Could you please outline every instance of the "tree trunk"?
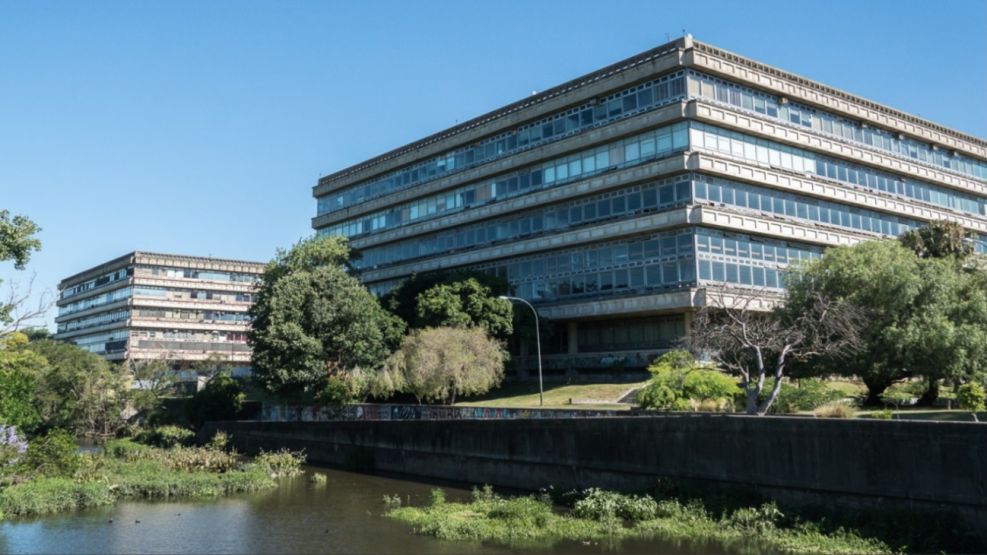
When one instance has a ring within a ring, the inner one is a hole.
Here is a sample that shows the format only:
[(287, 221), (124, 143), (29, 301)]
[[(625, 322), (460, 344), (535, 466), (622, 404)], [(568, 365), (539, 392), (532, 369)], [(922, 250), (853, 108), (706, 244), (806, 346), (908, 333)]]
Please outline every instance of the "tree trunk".
[(939, 397), (940, 391), (940, 384), (938, 379), (929, 380), (928, 386), (926, 390), (918, 401), (918, 404), (924, 406), (933, 406)]
[(883, 393), (891, 384), (890, 380), (871, 378), (865, 378), (863, 379), (868, 391), (864, 404), (866, 406), (882, 406), (883, 402), (881, 396)]

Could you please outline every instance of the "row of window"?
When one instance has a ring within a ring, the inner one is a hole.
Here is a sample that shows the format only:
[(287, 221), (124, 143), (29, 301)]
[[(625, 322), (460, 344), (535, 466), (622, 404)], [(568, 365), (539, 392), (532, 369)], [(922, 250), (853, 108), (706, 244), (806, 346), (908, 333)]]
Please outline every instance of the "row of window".
[(243, 312), (209, 311), (186, 310), (174, 309), (146, 309), (142, 308), (136, 310), (137, 316), (145, 318), (168, 319), (172, 319), (183, 320), (193, 322), (248, 322), (251, 320), (248, 314)]
[(680, 315), (639, 319), (579, 322), (577, 330), (577, 344), (579, 352), (597, 352), (617, 350), (668, 349), (685, 335), (685, 326), (684, 317)]
[(725, 283), (759, 287), (784, 288), (783, 270), (786, 266), (822, 258), (823, 248), (790, 242), (766, 240), (743, 234), (735, 234), (702, 228), (696, 231), (696, 250), (699, 263), (699, 278), (701, 283)]
[(886, 172), (823, 156), (794, 147), (693, 121), (690, 125), (690, 149), (704, 149), (763, 164), (805, 174), (811, 174), (944, 207), (980, 215), (987, 213), (987, 199), (911, 179), (905, 179)]
[(829, 135), (889, 152), (899, 156), (923, 162), (987, 181), (987, 162), (948, 152), (933, 145), (925, 143), (884, 130), (862, 125), (858, 122), (793, 102), (781, 103), (775, 96), (694, 71), (689, 71), (689, 93), (698, 93), (701, 97), (774, 118), (791, 124), (809, 128), (816, 132)]
[(600, 101), (594, 101), (510, 132), (490, 138), (481, 143), (391, 173), (372, 182), (361, 184), (318, 199), (318, 214), (331, 212), (422, 183), (453, 171), (475, 166), (505, 155), (635, 113), (679, 100), (685, 96), (685, 82), (687, 73), (689, 98), (700, 97), (729, 105), (798, 126), (889, 152), (895, 155), (937, 166), (987, 181), (987, 162), (971, 158), (924, 143), (793, 102), (782, 102), (775, 96), (691, 70), (662, 77), (654, 81), (616, 93)]
[(110, 312), (102, 313), (58, 324), (57, 332), (62, 333), (76, 330), (105, 325), (126, 320), (130, 317), (130, 309), (123, 309)]
[(113, 271), (66, 289), (62, 291), (61, 296), (62, 300), (110, 283), (121, 281), (133, 275), (133, 267)]
[(203, 351), (214, 352), (220, 355), (229, 354), (235, 352), (239, 353), (248, 352), (251, 350), (250, 346), (244, 343), (222, 343), (202, 341), (171, 341), (150, 339), (142, 339), (137, 341), (136, 347), (143, 349), (165, 350), (170, 351)]
[(137, 329), (131, 331), (131, 337), (138, 338), (164, 339), (181, 341), (236, 342), (247, 342), (246, 333), (242, 332), (205, 331), (197, 330), (181, 330), (177, 329), (169, 330), (157, 330)]
[(696, 201), (707, 201), (745, 209), (823, 223), (846, 228), (871, 232), (889, 236), (896, 236), (920, 225), (918, 221), (840, 204), (712, 177), (704, 176), (696, 176), (694, 182)]
[(253, 283), (259, 281), (259, 275), (248, 273), (226, 272), (180, 268), (152, 266), (140, 266), (136, 269), (138, 275), (163, 277), (170, 278), (194, 279), (203, 280), (248, 283)]
[(67, 315), (104, 305), (113, 303), (130, 297), (131, 293), (131, 288), (125, 287), (116, 290), (91, 297), (59, 307), (58, 312), (59, 316)]
[(252, 293), (211, 291), (205, 290), (181, 289), (147, 286), (139, 286), (135, 288), (134, 296), (147, 296), (172, 300), (183, 300), (187, 299), (220, 301), (227, 302), (251, 302), (253, 298)]
[(72, 339), (72, 342), (81, 348), (97, 354), (110, 354), (125, 351), (128, 338), (128, 331), (124, 329), (108, 332), (84, 336)]
[(695, 280), (695, 262), (693, 256), (693, 231), (687, 230), (671, 232), (538, 255), (474, 266), (472, 269), (498, 276), (509, 281), (518, 295), (526, 299), (545, 301), (583, 296), (607, 295), (645, 289), (679, 287)]
[(335, 192), (318, 200), (318, 215), (331, 212), (414, 186), (450, 173), (479, 165), (500, 157), (553, 141), (577, 132), (679, 100), (685, 95), (685, 73), (681, 71), (610, 95), (601, 99), (595, 99), (582, 105), (482, 141), (478, 144), (462, 148), (387, 174), (374, 180)]
[(683, 150), (688, 146), (687, 124), (682, 122), (571, 155), (548, 161), (497, 180), (471, 184), (452, 191), (419, 199), (395, 207), (322, 229), (319, 233), (325, 235), (341, 235), (349, 237), (393, 228), (459, 211), (473, 206), (523, 195), (533, 191), (552, 187), (614, 169), (666, 156), (676, 151)]
[(427, 218), (437, 217), (475, 205), (523, 194), (534, 190), (561, 184), (560, 174), (565, 181), (584, 178), (592, 174), (662, 156), (687, 147), (687, 139), (693, 148), (708, 150), (801, 173), (810, 174), (943, 207), (980, 215), (987, 213), (987, 199), (922, 182), (902, 178), (889, 173), (822, 156), (793, 147), (696, 122), (688, 124), (683, 122), (629, 139), (544, 164), (497, 181), (469, 185), (451, 192), (424, 198), (387, 210), (320, 230), (319, 234), (353, 236), (394, 228)]
[(361, 258), (355, 261), (355, 266), (359, 269), (384, 265), (432, 255), (488, 245), (507, 240), (512, 240), (589, 223), (603, 221), (619, 216), (627, 216), (689, 203), (692, 197), (688, 176), (677, 176), (672, 178), (652, 183), (597, 195), (571, 202), (550, 206), (473, 225), (445, 230), (432, 234), (361, 251)]
[(355, 262), (357, 268), (362, 269), (404, 262), (414, 259), (494, 244), (500, 241), (515, 240), (605, 220), (616, 217), (629, 217), (640, 213), (692, 203), (693, 199), (740, 208), (890, 236), (896, 236), (920, 225), (918, 221), (883, 213), (770, 189), (697, 174), (687, 174), (657, 182), (606, 193), (559, 205), (554, 205), (474, 225), (444, 230), (404, 241), (369, 248), (361, 252), (361, 258)]

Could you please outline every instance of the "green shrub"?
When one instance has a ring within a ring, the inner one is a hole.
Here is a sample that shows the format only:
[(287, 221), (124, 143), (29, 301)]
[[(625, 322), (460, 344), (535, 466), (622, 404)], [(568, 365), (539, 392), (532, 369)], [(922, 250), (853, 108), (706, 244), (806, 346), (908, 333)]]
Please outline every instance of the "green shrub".
[(737, 509), (725, 519), (724, 524), (735, 530), (748, 534), (765, 534), (774, 530), (785, 516), (774, 503), (767, 503), (757, 507), (750, 507)]
[(253, 465), (270, 475), (276, 477), (291, 477), (300, 474), (302, 471), (301, 467), (305, 460), (304, 454), (300, 452), (296, 453), (283, 448), (282, 450), (274, 452), (262, 452), (253, 460)]
[(6, 516), (32, 516), (91, 507), (112, 505), (116, 499), (107, 484), (98, 482), (77, 482), (69, 478), (59, 477), (46, 477), (32, 480), (5, 488), (0, 493), (0, 510)]
[(576, 502), (573, 511), (577, 517), (601, 521), (607, 518), (618, 517), (633, 522), (648, 520), (656, 518), (658, 511), (658, 503), (649, 496), (630, 496), (594, 488), (585, 491), (584, 498)]
[(735, 378), (715, 370), (705, 369), (698, 365), (689, 352), (677, 350), (666, 353), (657, 359), (649, 369), (653, 376), (637, 395), (640, 407), (665, 410), (718, 410), (732, 406), (733, 400), (741, 391)]
[(29, 442), (28, 447), (21, 461), (21, 466), (26, 472), (48, 476), (71, 476), (78, 468), (80, 464), (80, 457), (77, 452), (78, 448), (72, 435), (63, 430), (55, 429)]
[(401, 507), (402, 501), (400, 495), (396, 494), (392, 495), (384, 494), (383, 497), (383, 501), (385, 506), (388, 511), (396, 509)]
[(956, 392), (957, 398), (961, 407), (972, 412), (979, 412), (985, 410), (985, 400), (987, 400), (987, 394), (981, 384), (977, 382), (969, 382), (959, 386)]
[(890, 420), (893, 418), (894, 414), (893, 410), (889, 408), (873, 411), (870, 415), (872, 419), (886, 420)]
[(196, 434), (191, 430), (172, 425), (166, 425), (153, 428), (149, 430), (143, 430), (136, 435), (134, 439), (138, 442), (147, 445), (164, 448), (169, 448), (177, 446), (189, 446), (193, 445), (196, 439)]
[(146, 445), (140, 444), (128, 439), (108, 440), (104, 446), (104, 452), (112, 458), (119, 459), (126, 461), (132, 461), (146, 459), (152, 456), (152, 448)]
[(431, 490), (431, 504), (434, 506), (445, 504), (446, 500), (445, 491), (439, 488), (435, 488)]
[[(775, 402), (772, 407), (771, 412), (790, 414), (802, 411), (811, 411), (829, 403), (838, 401), (844, 397), (844, 393), (831, 387), (823, 381), (812, 379), (802, 379), (797, 387), (787, 383), (783, 383)], [(768, 395), (773, 387), (773, 381), (769, 379), (765, 386), (763, 396)]]

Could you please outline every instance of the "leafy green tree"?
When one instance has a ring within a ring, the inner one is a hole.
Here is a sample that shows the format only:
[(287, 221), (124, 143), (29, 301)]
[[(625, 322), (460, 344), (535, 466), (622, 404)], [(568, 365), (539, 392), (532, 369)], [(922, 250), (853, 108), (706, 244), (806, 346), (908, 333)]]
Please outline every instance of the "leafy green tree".
[(399, 319), (387, 312), (360, 282), (347, 271), (349, 248), (345, 239), (337, 237), (321, 237), (301, 241), (287, 251), (280, 251), (265, 269), (255, 303), (250, 310), (254, 322), (248, 337), (253, 350), (252, 365), (255, 379), (273, 393), (288, 396), (310, 393), (323, 386), (329, 375), (358, 368), (377, 369), (400, 342), (405, 326)]
[(933, 404), (938, 397), (940, 385), (943, 381), (957, 383), (982, 376), (987, 372), (987, 276), (981, 271), (967, 271), (955, 257), (922, 259), (919, 263), (918, 278), (922, 286), (909, 311), (897, 326), (887, 331), (887, 336), (897, 347), (902, 356), (904, 366), (914, 375), (923, 377), (927, 387), (920, 400), (921, 404)]
[[(931, 403), (936, 399), (941, 381), (959, 381), (983, 374), (987, 369), (987, 276), (982, 270), (966, 267), (958, 253), (923, 257), (895, 241), (865, 241), (855, 246), (829, 249), (823, 259), (807, 265), (803, 270), (802, 279), (793, 281), (789, 288), (788, 306), (794, 311), (802, 310), (808, 296), (805, 291), (821, 290), (830, 297), (847, 300), (864, 311), (868, 323), (861, 331), (865, 348), (854, 356), (837, 359), (823, 357), (814, 362), (810, 373), (860, 376), (868, 388), (867, 404), (879, 405), (882, 392), (894, 382), (911, 377), (923, 377), (928, 385), (922, 402)], [(923, 252), (948, 252), (949, 248), (937, 248)]]
[(210, 421), (231, 420), (235, 418), (242, 408), (246, 396), (240, 384), (227, 373), (221, 372), (210, 379), (203, 389), (186, 401), (186, 414), (192, 425), (198, 428), (205, 422)]
[(492, 335), (501, 338), (509, 337), (513, 330), (513, 309), (509, 300), (500, 299), (494, 295), (490, 287), (481, 283), (476, 278), (468, 278), (464, 280), (436, 285), (418, 295), (416, 313), (416, 328), (431, 327), (459, 327), (482, 326)]
[(868, 388), (867, 404), (879, 405), (881, 393), (893, 383), (909, 376), (898, 332), (911, 312), (922, 290), (918, 256), (896, 241), (884, 240), (863, 242), (851, 247), (839, 247), (828, 249), (824, 257), (802, 267), (799, 279), (790, 280), (786, 309), (796, 314), (813, 302), (819, 293), (830, 298), (843, 299), (862, 310), (867, 324), (859, 331), (864, 347), (851, 357), (828, 356), (815, 358), (806, 374), (858, 376)]
[(133, 384), (133, 388), (130, 394), (130, 401), (133, 408), (145, 422), (159, 423), (158, 419), (162, 417), (162, 409), (165, 399), (176, 396), (179, 375), (166, 358), (145, 360), (141, 359), (130, 360), (126, 364), (126, 370)]
[(721, 409), (733, 405), (733, 399), (742, 392), (735, 378), (719, 371), (705, 368), (698, 364), (688, 351), (680, 350), (673, 350), (657, 358), (648, 369), (652, 376), (649, 381), (639, 392), (637, 398), (641, 407), (645, 408), (669, 410), (688, 410), (704, 404), (712, 404)]
[(108, 435), (114, 433), (123, 423), (122, 412), (129, 393), (128, 383), (120, 367), (109, 363), (103, 358), (73, 344), (48, 340), (41, 340), (29, 343), (27, 349), (43, 357), (46, 363), (42, 372), (38, 375), (35, 402), (45, 428), (60, 428), (81, 435)]
[(459, 271), (438, 271), (421, 274), (416, 274), (404, 280), (396, 287), (382, 297), (381, 302), (384, 307), (404, 321), (411, 328), (428, 327), (429, 324), (419, 321), (418, 305), (421, 295), (437, 286), (472, 281), (487, 289), (483, 294), (496, 300), (498, 296), (508, 294), (510, 286), (507, 281), (481, 272)]
[(974, 251), (972, 242), (973, 234), (958, 223), (947, 221), (935, 221), (926, 226), (914, 229), (904, 233), (898, 238), (902, 245), (916, 253), (920, 258), (941, 258), (954, 257), (963, 258), (971, 255)]
[(444, 327), (415, 330), (405, 338), (400, 348), (388, 359), (385, 371), (394, 383), (400, 384), (402, 390), (414, 395), (418, 401), (439, 401), (453, 405), (457, 397), (482, 394), (499, 385), (503, 378), (507, 354), (500, 342), (494, 339), (481, 327), (465, 328)]
[(41, 424), (42, 419), (35, 404), (35, 397), (39, 376), (43, 373), (46, 362), (43, 357), (25, 348), (27, 344), (27, 337), (19, 333), (14, 333), (0, 340), (0, 424), (16, 426), (21, 432), (32, 433)]
[(41, 243), (35, 236), (41, 229), (29, 219), (21, 215), (11, 216), (9, 210), (0, 210), (0, 261), (13, 260), (16, 269), (24, 269), (32, 253), (41, 249)]

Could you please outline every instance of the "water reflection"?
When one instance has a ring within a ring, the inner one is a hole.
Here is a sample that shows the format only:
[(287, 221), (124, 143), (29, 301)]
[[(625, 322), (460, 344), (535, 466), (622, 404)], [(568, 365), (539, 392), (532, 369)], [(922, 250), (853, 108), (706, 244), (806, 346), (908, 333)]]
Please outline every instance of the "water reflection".
[[(465, 543), (439, 541), (432, 538), (413, 535), (405, 524), (383, 517), (383, 494), (399, 494), (406, 503), (427, 504), (433, 485), (382, 477), (311, 468), (307, 472), (319, 471), (328, 475), (328, 484), (311, 484), (305, 476), (282, 482), (278, 489), (269, 492), (196, 502), (127, 502), (108, 508), (0, 524), (0, 551), (7, 553), (330, 553), (351, 554), (374, 553), (413, 553), (482, 555), (517, 553), (508, 549)], [(691, 549), (652, 542), (634, 542), (624, 546), (621, 553), (697, 553)], [(598, 545), (567, 544), (550, 551), (540, 550), (531, 553), (599, 553), (606, 548)], [(446, 487), (448, 498), (454, 500), (468, 497), (468, 491)], [(717, 552), (704, 549), (704, 554)]]

